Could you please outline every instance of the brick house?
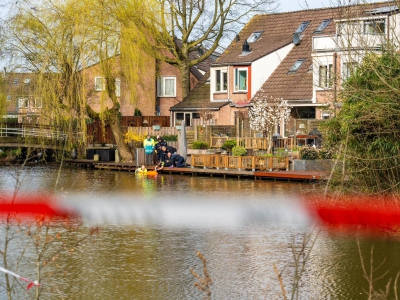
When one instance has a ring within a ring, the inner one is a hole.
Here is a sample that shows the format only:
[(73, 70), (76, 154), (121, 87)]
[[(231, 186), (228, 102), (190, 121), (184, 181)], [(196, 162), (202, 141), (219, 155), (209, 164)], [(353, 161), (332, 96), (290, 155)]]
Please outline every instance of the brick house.
[[(137, 93), (135, 99), (133, 99), (127, 84), (120, 69), (119, 57), (113, 58), (116, 60), (114, 73), (119, 75), (115, 75), (116, 79), (116, 92), (120, 105), (120, 111), (123, 116), (133, 116), (136, 108), (139, 109), (143, 116), (170, 116), (170, 107), (182, 101), (182, 89), (179, 69), (165, 62), (158, 61), (153, 58), (143, 54), (143, 58), (147, 61), (147, 67), (145, 73), (141, 75), (143, 84), (137, 87)], [(100, 112), (102, 106), (111, 107), (111, 101), (104, 96), (105, 87), (100, 64), (97, 64), (83, 70), (88, 95), (87, 102), (95, 111)], [(213, 56), (195, 67), (191, 67), (190, 82), (191, 88), (195, 87), (198, 82), (208, 70), (213, 58)], [(197, 55), (194, 52), (192, 56)]]
[(396, 26), (399, 22), (398, 8), (389, 2), (368, 4), (260, 15), (255, 16), (249, 21), (216, 62), (212, 63), (208, 79), (201, 82), (204, 87), (196, 87), (183, 102), (170, 108), (173, 114), (188, 117), (203, 109), (212, 109), (214, 117), (213, 124), (222, 125), (234, 125), (238, 112), (245, 111), (254, 96), (266, 98), (272, 97), (285, 99), (292, 107), (291, 120), (287, 125), (281, 124), (277, 131), (283, 136), (290, 135), (303, 130), (309, 132), (312, 128), (304, 128), (303, 124), (314, 125), (313, 121), (331, 117), (339, 105), (338, 95), (343, 81), (349, 76), (356, 65), (361, 63), (363, 58), (368, 51), (379, 51), (381, 45), (387, 40), (393, 40), (400, 35)]
[(42, 99), (35, 94), (35, 84), (37, 77), (34, 73), (12, 73), (14, 72), (6, 73), (6, 72), (2, 74), (2, 92), (5, 97), (5, 114), (2, 118), (13, 119), (17, 119), (18, 123), (31, 124), (38, 124), (42, 122), (40, 115), (42, 104)]

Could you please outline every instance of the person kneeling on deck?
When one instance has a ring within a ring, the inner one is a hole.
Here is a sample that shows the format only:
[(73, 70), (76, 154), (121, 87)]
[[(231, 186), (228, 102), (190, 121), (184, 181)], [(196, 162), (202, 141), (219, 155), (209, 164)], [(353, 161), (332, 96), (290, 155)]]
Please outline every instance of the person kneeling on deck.
[(175, 156), (174, 154), (173, 160), (173, 164), (175, 167), (182, 168), (186, 167), (185, 159), (181, 155), (177, 154)]
[(173, 168), (174, 166), (174, 158), (176, 154), (172, 154), (171, 152), (167, 152), (167, 153), (164, 159), (164, 167), (166, 167)]
[(167, 154), (170, 153), (172, 154), (170, 155), (173, 155), (177, 153), (177, 149), (171, 146), (167, 146), (169, 145), (165, 146), (162, 146), (161, 148), (164, 153), (164, 159), (168, 158), (167, 157)]
[(141, 168), (139, 168), (135, 170), (135, 174), (141, 175), (145, 175), (147, 172), (147, 170), (145, 166), (143, 165), (142, 164)]

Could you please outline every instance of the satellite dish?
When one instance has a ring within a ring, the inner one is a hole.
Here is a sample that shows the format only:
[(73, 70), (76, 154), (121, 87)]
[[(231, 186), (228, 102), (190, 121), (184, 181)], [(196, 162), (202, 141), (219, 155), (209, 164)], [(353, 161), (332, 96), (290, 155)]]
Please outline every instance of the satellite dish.
[(300, 40), (301, 40), (298, 33), (294, 33), (293, 38), (293, 42), (296, 46), (300, 44)]

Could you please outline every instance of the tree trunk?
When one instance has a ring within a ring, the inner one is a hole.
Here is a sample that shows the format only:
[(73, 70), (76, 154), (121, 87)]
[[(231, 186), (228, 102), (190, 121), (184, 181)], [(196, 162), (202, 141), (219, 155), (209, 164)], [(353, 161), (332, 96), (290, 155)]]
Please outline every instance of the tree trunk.
[(115, 140), (115, 142), (119, 151), (119, 155), (121, 156), (121, 160), (125, 162), (132, 162), (133, 160), (133, 155), (128, 145), (124, 142), (124, 138), (123, 135), (121, 131), (120, 124), (118, 116), (118, 111), (116, 111), (112, 117), (111, 116), (109, 124)]
[(191, 88), (190, 85), (190, 67), (189, 62), (184, 61), (181, 63), (183, 63), (180, 68), (181, 79), (182, 87), (182, 101), (189, 93)]

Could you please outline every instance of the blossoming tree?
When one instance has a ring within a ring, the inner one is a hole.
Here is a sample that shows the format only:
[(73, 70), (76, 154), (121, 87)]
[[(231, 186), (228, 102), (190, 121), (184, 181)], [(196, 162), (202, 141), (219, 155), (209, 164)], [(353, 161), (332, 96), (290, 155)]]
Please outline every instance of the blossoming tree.
[(249, 117), (250, 121), (250, 126), (252, 130), (259, 131), (263, 131), (263, 137), (266, 137), (268, 140), (268, 153), (271, 153), (272, 147), (272, 140), (274, 132), (276, 132), (278, 125), (282, 124), (286, 124), (289, 120), (292, 107), (288, 105), (287, 101), (280, 98), (271, 98), (257, 97), (257, 95), (251, 100), (252, 106), (248, 110)]

